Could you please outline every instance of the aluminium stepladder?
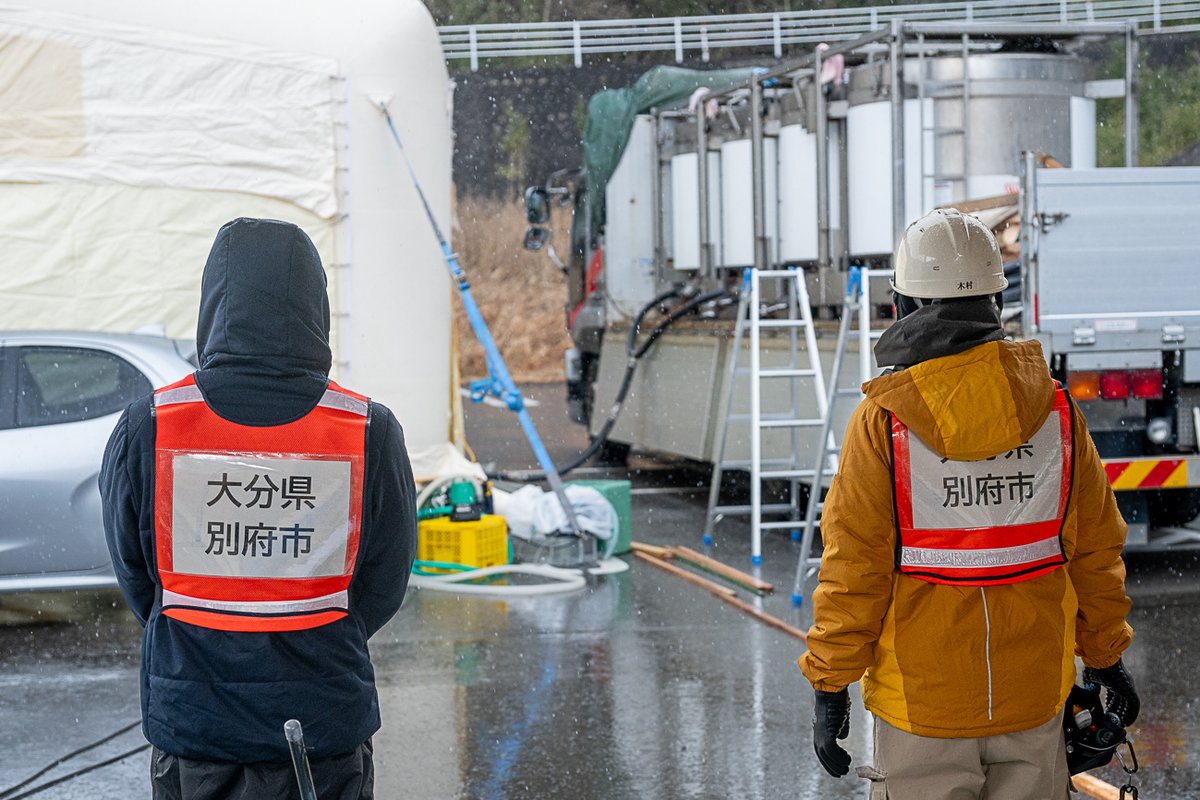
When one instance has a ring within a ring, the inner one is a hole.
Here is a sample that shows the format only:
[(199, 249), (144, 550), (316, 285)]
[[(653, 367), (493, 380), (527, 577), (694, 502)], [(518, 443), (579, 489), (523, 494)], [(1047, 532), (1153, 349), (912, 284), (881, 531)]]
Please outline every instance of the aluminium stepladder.
[[(720, 426), (704, 532), (704, 544), (712, 544), (715, 523), (727, 515), (749, 515), (751, 519), (751, 561), (762, 563), (762, 531), (773, 529), (799, 530), (801, 509), (799, 482), (812, 476), (812, 470), (801, 465), (799, 433), (802, 429), (825, 430), (828, 438), (827, 396), (804, 271), (796, 269), (766, 270), (747, 268), (743, 273), (735, 331), (727, 373), (725, 413)], [(729, 469), (750, 469), (750, 504), (746, 505), (720, 505), (719, 499), (722, 476)], [(788, 316), (784, 318), (762, 318), (761, 283), (765, 279), (791, 284), (786, 290)], [(787, 344), (787, 366), (762, 368), (762, 330), (783, 329)], [(727, 460), (731, 423), (749, 423), (750, 460)], [(763, 382), (788, 380), (789, 406), (784, 410), (763, 412)], [(789, 456), (763, 459), (763, 434), (769, 430), (789, 433)], [(783, 479), (789, 482), (789, 502), (762, 503), (762, 481)], [(750, 408), (749, 414), (733, 414), (734, 384), (740, 375), (749, 376)], [(738, 368), (742, 343), (748, 333), (749, 368)], [(809, 382), (812, 399), (802, 402), (798, 382)], [(764, 514), (785, 515), (785, 520), (763, 520)]]
[(815, 532), (820, 528), (820, 513), (824, 505), (821, 495), (837, 471), (840, 448), (834, 441), (831, 432), (832, 421), (838, 398), (853, 396), (856, 403), (863, 397), (860, 387), (840, 387), (840, 374), (852, 321), (857, 315), (857, 329), (860, 385), (874, 377), (878, 370), (874, 366), (871, 343), (883, 333), (882, 329), (872, 329), (870, 314), (870, 289), (872, 280), (890, 278), (892, 270), (873, 270), (851, 267), (835, 350), (832, 375), (828, 386), (826, 423), (818, 442), (818, 453), (812, 470), (813, 480), (808, 499), (792, 596), (793, 605), (802, 605), (808, 579), (821, 564), (821, 555), (811, 555)]

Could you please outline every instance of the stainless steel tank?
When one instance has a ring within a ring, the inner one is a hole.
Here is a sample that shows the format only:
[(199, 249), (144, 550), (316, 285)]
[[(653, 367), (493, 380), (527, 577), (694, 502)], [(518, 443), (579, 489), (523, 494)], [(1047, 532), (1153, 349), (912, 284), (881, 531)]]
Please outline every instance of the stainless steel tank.
[[(1075, 55), (1037, 52), (996, 52), (969, 55), (965, 71), (962, 56), (933, 56), (905, 61), (905, 218), (911, 220), (936, 205), (1017, 191), (1017, 163), (1022, 149), (1050, 153), (1066, 166), (1082, 168), (1095, 166), (1095, 102), (1086, 97), (1085, 86), (1091, 77), (1089, 65)], [(851, 68), (848, 87), (849, 173), (851, 252), (857, 255), (885, 254), (891, 250), (891, 179), (890, 68), (884, 60)]]

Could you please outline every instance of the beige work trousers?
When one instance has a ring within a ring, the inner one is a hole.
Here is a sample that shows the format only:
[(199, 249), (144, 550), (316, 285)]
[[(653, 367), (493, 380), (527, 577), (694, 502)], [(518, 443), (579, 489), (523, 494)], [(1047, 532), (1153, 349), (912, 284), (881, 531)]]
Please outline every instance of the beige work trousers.
[(874, 721), (874, 766), (859, 768), (859, 775), (871, 780), (870, 800), (1065, 800), (1069, 794), (1069, 779), (1060, 714), (1050, 721), (1030, 730), (988, 737), (952, 739), (925, 737), (903, 731), (876, 717)]

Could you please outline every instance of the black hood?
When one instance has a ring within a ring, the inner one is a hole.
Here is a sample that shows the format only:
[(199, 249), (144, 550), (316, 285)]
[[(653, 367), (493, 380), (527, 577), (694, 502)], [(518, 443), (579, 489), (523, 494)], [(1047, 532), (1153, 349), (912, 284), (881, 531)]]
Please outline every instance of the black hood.
[(204, 269), (197, 334), (200, 369), (195, 376), (207, 403), (221, 416), (239, 424), (259, 426), (280, 425), (299, 419), (315, 406), (325, 389), (331, 364), (329, 340), (330, 316), (324, 269), (312, 241), (299, 227), (282, 221), (241, 218), (225, 224), (218, 233)]
[(884, 331), (874, 348), (876, 362), (880, 367), (891, 366), (909, 367), (931, 359), (957, 354), (987, 342), (1004, 339), (999, 309), (990, 297), (977, 300), (949, 303), (936, 303), (919, 308), (901, 319)]
[(274, 374), (317, 372), (327, 376), (332, 362), (329, 341), (330, 316), (325, 273), (315, 247), (307, 235), (294, 224), (273, 220), (239, 218), (223, 226), (216, 236), (203, 273), (197, 333), (197, 350), (202, 370), (229, 366), (260, 370)]

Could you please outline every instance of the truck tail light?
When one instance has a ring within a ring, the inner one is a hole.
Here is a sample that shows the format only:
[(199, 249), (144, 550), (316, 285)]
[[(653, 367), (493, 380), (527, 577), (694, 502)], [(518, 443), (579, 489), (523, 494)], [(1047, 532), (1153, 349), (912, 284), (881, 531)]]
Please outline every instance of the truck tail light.
[(1099, 393), (1101, 398), (1107, 400), (1124, 400), (1130, 397), (1130, 372), (1122, 370), (1103, 371), (1099, 375)]
[(1148, 369), (1144, 370), (1135, 370), (1129, 373), (1130, 377), (1130, 386), (1132, 397), (1139, 399), (1161, 399), (1163, 395), (1163, 384), (1161, 372), (1157, 369)]
[(1144, 369), (1142, 370), (1116, 370), (1071, 372), (1068, 377), (1068, 389), (1072, 397), (1081, 401), (1100, 399), (1109, 400), (1146, 399), (1161, 399), (1163, 395), (1163, 384), (1161, 371), (1157, 369)]
[(1095, 400), (1100, 396), (1099, 373), (1092, 371), (1071, 372), (1068, 377), (1068, 387), (1070, 395), (1077, 400), (1084, 401)]
[(1126, 370), (1084, 371), (1069, 373), (1068, 386), (1071, 396), (1078, 400), (1093, 400), (1098, 398), (1108, 400), (1147, 399), (1161, 399), (1163, 395), (1162, 371), (1155, 369), (1144, 369), (1142, 370)]

